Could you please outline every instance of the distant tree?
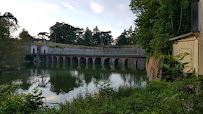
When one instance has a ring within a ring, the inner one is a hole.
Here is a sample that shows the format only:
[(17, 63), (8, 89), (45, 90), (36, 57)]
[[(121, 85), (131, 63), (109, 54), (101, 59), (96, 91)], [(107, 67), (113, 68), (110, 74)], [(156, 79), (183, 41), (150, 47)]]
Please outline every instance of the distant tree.
[(38, 35), (39, 38), (44, 39), (48, 38), (49, 37), (49, 33), (47, 32), (39, 32)]
[(97, 26), (93, 29), (93, 33), (92, 40), (93, 45), (98, 45), (102, 43), (101, 34), (101, 33), (98, 28)]
[(111, 43), (113, 40), (111, 33), (111, 31), (107, 31), (105, 32), (101, 32), (101, 38), (103, 45), (111, 45)]
[(83, 39), (84, 34), (84, 30), (80, 28), (76, 28), (76, 32), (75, 30), (76, 36), (76, 44), (79, 45), (83, 45), (84, 41), (84, 37)]
[(91, 46), (92, 44), (92, 34), (91, 29), (90, 31), (88, 27), (87, 26), (84, 36), (84, 45)]
[(19, 37), (23, 40), (21, 41), (28, 42), (32, 42), (30, 41), (34, 38), (28, 33), (28, 31), (24, 29), (20, 32)]
[(52, 40), (54, 42), (58, 43), (71, 44), (75, 44), (76, 42), (76, 32), (74, 31), (78, 30), (74, 27), (70, 25), (63, 22), (64, 23), (61, 23), (57, 22), (56, 24), (50, 27), (50, 40)]
[(136, 32), (133, 30), (132, 29), (132, 25), (127, 31), (126, 28), (116, 40), (116, 42), (117, 40), (116, 45), (129, 45), (136, 44), (136, 42), (135, 38), (132, 37), (134, 36)]

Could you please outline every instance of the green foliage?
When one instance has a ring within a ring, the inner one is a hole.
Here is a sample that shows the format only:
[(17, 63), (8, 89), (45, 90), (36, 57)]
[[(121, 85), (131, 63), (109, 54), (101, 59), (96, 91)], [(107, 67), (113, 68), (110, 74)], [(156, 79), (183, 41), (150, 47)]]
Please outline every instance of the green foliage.
[(124, 30), (122, 34), (121, 32), (121, 34), (116, 40), (116, 45), (129, 45), (136, 44), (136, 41), (133, 37), (136, 33), (135, 29), (133, 32), (132, 27), (132, 25), (128, 30)]
[(1, 85), (0, 88), (0, 112), (1, 114), (5, 114), (18, 113), (16, 114), (25, 113), (30, 113), (39, 110), (42, 106), (43, 103), (42, 100), (43, 97), (41, 97), (42, 93), (43, 92), (37, 90), (39, 89), (35, 88), (33, 91), (34, 94), (23, 95), (17, 94), (16, 95), (15, 91), (17, 87), (18, 86)]
[(190, 2), (187, 0), (131, 0), (130, 9), (136, 14), (137, 18), (135, 21), (135, 23), (137, 27), (137, 33), (134, 37), (136, 40), (138, 44), (140, 44), (149, 56), (153, 55), (155, 53), (166, 54), (170, 54), (171, 50), (171, 44), (168, 40), (168, 39), (185, 33), (190, 32), (191, 20), (191, 13)]
[(23, 42), (31, 42), (31, 41), (33, 38), (28, 32), (27, 30), (23, 29), (21, 33), (19, 35), (20, 39), (21, 38)]
[(188, 92), (188, 85), (195, 85), (196, 88), (200, 83), (194, 83), (197, 78), (193, 76), (193, 78), (180, 81), (168, 82), (164, 80), (161, 82), (150, 82), (144, 87), (121, 87), (117, 89), (113, 89), (109, 83), (103, 84), (99, 89), (99, 95), (97, 92), (93, 95), (88, 94), (88, 93), (84, 96), (80, 94), (71, 102), (67, 102), (64, 104), (60, 104), (60, 110), (52, 109), (45, 109), (40, 113), (60, 113), (64, 114), (69, 113), (201, 113), (203, 108), (203, 100), (201, 96), (202, 92), (197, 95), (195, 91), (191, 92)]
[(63, 22), (64, 23), (61, 23), (57, 22), (56, 24), (50, 27), (50, 40), (54, 41), (52, 42), (60, 43), (71, 44), (75, 44), (76, 37), (76, 33), (74, 32), (78, 29), (70, 25)]
[(181, 62), (184, 58), (184, 57), (188, 55), (188, 53), (183, 53), (185, 54), (180, 54), (176, 56), (168, 55), (162, 55), (160, 56), (159, 69), (163, 70), (162, 71), (162, 79), (166, 79), (168, 81), (173, 81), (177, 79), (179, 79), (186, 78), (184, 73), (183, 72), (183, 71), (185, 67), (188, 63), (181, 63)]

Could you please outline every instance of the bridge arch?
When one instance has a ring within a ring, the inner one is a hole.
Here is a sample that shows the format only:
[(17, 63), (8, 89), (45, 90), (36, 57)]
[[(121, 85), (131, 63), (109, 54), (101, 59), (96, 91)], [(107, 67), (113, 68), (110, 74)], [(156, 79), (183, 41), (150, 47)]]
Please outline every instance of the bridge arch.
[(58, 63), (63, 63), (63, 57), (59, 56), (61, 57), (58, 57)]
[(65, 63), (71, 63), (71, 58), (69, 57), (65, 57)]
[(72, 63), (78, 63), (78, 58), (77, 57), (73, 57), (72, 59)]
[(79, 62), (82, 63), (86, 64), (86, 59), (83, 57), (81, 57)]
[(105, 58), (104, 60), (104, 64), (110, 64), (108, 65), (112, 64), (112, 59), (110, 58)]
[(115, 65), (123, 65), (123, 60), (120, 58), (116, 58), (114, 62)]
[(93, 64), (93, 60), (90, 56), (87, 61), (87, 63)]
[(95, 64), (101, 64), (101, 58), (96, 58), (95, 60)]
[(129, 58), (125, 59), (125, 66), (129, 66), (128, 65)]
[(56, 63), (57, 61), (57, 57), (55, 56), (53, 56), (53, 62)]

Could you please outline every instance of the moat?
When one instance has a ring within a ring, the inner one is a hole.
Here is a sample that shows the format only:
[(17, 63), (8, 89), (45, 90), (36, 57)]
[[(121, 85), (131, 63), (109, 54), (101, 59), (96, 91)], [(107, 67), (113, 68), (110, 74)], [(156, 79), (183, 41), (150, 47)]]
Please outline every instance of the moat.
[(80, 93), (84, 94), (83, 93), (87, 92), (92, 93), (97, 92), (99, 87), (104, 83), (110, 83), (113, 88), (117, 88), (121, 86), (142, 86), (146, 84), (144, 81), (146, 79), (146, 75), (145, 71), (144, 64), (137, 65), (137, 67), (128, 66), (124, 66), (114, 65), (116, 66), (107, 65), (101, 66), (103, 65), (82, 64), (78, 65), (74, 64), (61, 64), (46, 63), (42, 64), (26, 64), (22, 66), (20, 70), (12, 71), (8, 71), (0, 72), (0, 85), (5, 84), (18, 84), (19, 88), (16, 92), (23, 93), (31, 93), (34, 88), (38, 86), (38, 89), (43, 91), (43, 96), (46, 97), (45, 102), (49, 105), (54, 105), (51, 103), (58, 103), (62, 102), (63, 104), (66, 100), (70, 101)]

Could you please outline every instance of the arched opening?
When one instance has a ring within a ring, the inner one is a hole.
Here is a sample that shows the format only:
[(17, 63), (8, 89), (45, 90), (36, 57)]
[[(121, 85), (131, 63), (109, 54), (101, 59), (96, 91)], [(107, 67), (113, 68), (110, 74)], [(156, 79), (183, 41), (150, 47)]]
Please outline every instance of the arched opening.
[(104, 61), (104, 64), (110, 64), (110, 58), (106, 58)]
[(72, 59), (72, 63), (77, 64), (78, 64), (78, 60), (77, 57), (73, 57)]
[(44, 53), (46, 53), (46, 50), (44, 50)]
[(93, 64), (93, 59), (92, 58), (88, 58), (88, 64), (91, 63), (89, 64)]
[(141, 70), (140, 71), (145, 69), (145, 67), (146, 59), (142, 58), (139, 58), (136, 62), (136, 64), (137, 70)]
[(126, 59), (125, 62), (125, 66), (128, 66), (128, 60), (130, 59)]
[(123, 63), (122, 59), (118, 58), (116, 59), (115, 60), (115, 65), (123, 65)]
[(101, 58), (96, 58), (95, 60), (95, 64), (101, 64)]
[(53, 58), (53, 62), (56, 63), (57, 61), (57, 57), (54, 56)]
[(85, 64), (86, 64), (86, 59), (83, 57), (80, 58), (80, 63)]
[(65, 58), (65, 63), (70, 63), (71, 61), (72, 60), (68, 57)]
[(52, 59), (50, 55), (48, 58), (49, 63), (50, 62), (52, 62)]
[(59, 61), (59, 63), (63, 63), (63, 57), (59, 57), (58, 63)]

